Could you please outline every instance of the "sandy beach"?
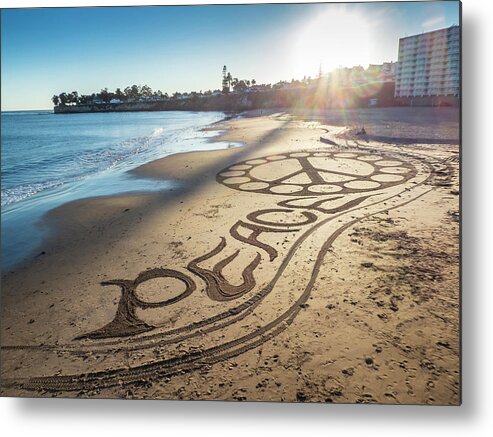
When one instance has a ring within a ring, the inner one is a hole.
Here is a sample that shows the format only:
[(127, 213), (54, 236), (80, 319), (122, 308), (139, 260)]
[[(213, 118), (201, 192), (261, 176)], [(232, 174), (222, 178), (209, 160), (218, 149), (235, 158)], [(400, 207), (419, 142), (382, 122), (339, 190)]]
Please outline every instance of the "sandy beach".
[[(53, 232), (32, 262), (2, 275), (1, 359), (2, 394), (6, 396), (126, 398), (456, 405), (460, 403), (459, 316), (459, 110), (452, 108), (391, 108), (317, 114), (257, 111), (211, 126), (222, 133), (213, 140), (243, 143), (243, 147), (177, 154), (144, 165), (131, 172), (137, 178), (176, 180), (172, 191), (92, 198), (69, 203), (50, 212), (45, 221)], [(367, 135), (356, 135), (363, 125)]]

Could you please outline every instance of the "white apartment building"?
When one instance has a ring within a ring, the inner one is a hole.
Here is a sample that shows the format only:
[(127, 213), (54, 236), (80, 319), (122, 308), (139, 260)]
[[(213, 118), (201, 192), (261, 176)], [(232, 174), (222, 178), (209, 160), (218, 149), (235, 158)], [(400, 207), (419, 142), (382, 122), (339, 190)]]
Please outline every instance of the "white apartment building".
[(418, 100), (428, 100), (440, 97), (458, 98), (460, 91), (460, 31), (459, 26), (455, 25), (450, 27), (399, 39), (399, 50), (396, 76), (395, 97), (399, 99)]

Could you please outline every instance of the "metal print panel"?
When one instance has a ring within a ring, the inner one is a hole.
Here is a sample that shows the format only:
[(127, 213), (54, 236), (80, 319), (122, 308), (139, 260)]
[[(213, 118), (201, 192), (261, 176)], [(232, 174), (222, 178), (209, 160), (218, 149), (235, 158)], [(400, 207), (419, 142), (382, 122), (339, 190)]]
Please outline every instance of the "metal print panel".
[(2, 189), (1, 388), (3, 396), (460, 405), (460, 321), (459, 240), (461, 56), (460, 2), (452, 1), (419, 2), (320, 3), (142, 7), (2, 9)]

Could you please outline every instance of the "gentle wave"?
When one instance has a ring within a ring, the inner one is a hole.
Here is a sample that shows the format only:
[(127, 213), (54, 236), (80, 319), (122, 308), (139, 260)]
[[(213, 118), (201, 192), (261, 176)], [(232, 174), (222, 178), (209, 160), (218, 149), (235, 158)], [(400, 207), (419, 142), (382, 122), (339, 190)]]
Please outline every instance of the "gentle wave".
[[(10, 205), (47, 190), (59, 187), (64, 184), (88, 177), (107, 170), (124, 161), (128, 158), (148, 150), (156, 142), (161, 143), (160, 139), (164, 131), (164, 128), (155, 128), (148, 137), (133, 138), (122, 142), (108, 148), (87, 152), (80, 154), (70, 153), (63, 157), (51, 158), (40, 158), (36, 163), (29, 162), (19, 163), (11, 172), (3, 172), (6, 177), (8, 173), (23, 170), (38, 170), (44, 172), (47, 180), (35, 183), (21, 184), (1, 190), (1, 207)], [(49, 164), (58, 164), (57, 170), (58, 176), (62, 169), (65, 177), (61, 178), (49, 178), (57, 175), (49, 169)]]
[(183, 111), (174, 112), (67, 114), (59, 116), (49, 112), (37, 114), (29, 111), (15, 114), (1, 113), (2, 152), (1, 157), (1, 194), (2, 216), (1, 227), (2, 269), (8, 269), (39, 252), (39, 247), (50, 228), (46, 227), (43, 219), (49, 211), (71, 201), (94, 196), (105, 196), (132, 192), (169, 190), (176, 185), (176, 181), (139, 179), (129, 175), (128, 171), (147, 162), (175, 153), (230, 147), (227, 143), (208, 143), (213, 132), (202, 132), (202, 128), (223, 118), (225, 114), (212, 112), (194, 113)]
[(55, 180), (53, 181), (48, 181), (40, 183), (28, 184), (1, 190), (1, 206), (3, 207), (20, 201), (34, 195), (46, 190), (52, 189), (60, 186), (64, 184), (64, 182), (60, 180)]

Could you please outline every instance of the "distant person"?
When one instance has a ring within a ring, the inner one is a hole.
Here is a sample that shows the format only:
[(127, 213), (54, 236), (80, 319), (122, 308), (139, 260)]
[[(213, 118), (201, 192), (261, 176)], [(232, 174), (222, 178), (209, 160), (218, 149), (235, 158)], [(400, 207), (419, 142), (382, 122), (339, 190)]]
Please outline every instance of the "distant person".
[(355, 134), (358, 135), (366, 135), (366, 131), (364, 127), (364, 126)]

